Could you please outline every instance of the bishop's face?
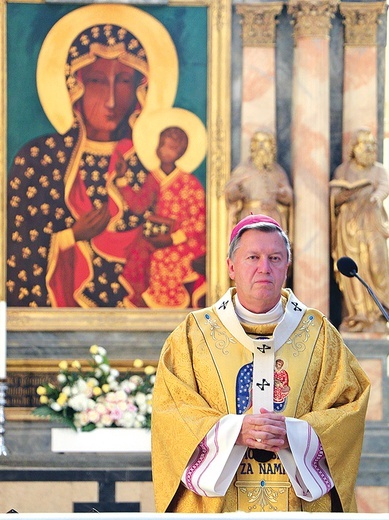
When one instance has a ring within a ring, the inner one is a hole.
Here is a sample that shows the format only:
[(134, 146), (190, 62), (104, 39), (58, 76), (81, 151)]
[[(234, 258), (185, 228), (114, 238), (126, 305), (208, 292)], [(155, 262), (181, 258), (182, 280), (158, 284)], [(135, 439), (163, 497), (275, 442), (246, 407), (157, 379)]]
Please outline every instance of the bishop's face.
[(269, 233), (255, 229), (251, 229), (244, 232), (240, 240), (239, 246), (232, 257), (227, 262), (230, 278), (234, 280), (239, 300), (244, 307), (252, 312), (263, 313), (272, 309), (279, 301), (282, 287), (286, 279), (288, 266), (288, 259), (286, 246), (282, 237), (277, 231)]

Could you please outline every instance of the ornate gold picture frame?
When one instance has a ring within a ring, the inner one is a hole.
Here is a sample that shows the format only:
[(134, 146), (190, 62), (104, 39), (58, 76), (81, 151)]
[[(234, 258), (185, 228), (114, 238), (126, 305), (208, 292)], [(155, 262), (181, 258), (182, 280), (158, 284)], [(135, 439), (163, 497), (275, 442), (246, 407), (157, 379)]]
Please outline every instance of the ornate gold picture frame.
[[(206, 170), (206, 264), (207, 292), (206, 303), (211, 303), (221, 296), (228, 286), (228, 279), (225, 261), (228, 243), (227, 216), (223, 190), (230, 173), (230, 80), (231, 0), (169, 0), (168, 5), (158, 6), (155, 16), (163, 10), (186, 8), (195, 9), (201, 8), (206, 9), (207, 67), (206, 117), (207, 143)], [(9, 306), (7, 313), (7, 330), (12, 331), (27, 331), (110, 330), (120, 331), (133, 330), (155, 330), (168, 331), (174, 328), (187, 313), (189, 309), (178, 309), (162, 308), (157, 310), (151, 309), (97, 308), (93, 309), (73, 308), (38, 308)], [(1, 193), (0, 213), (2, 229), (0, 236), (0, 246), (2, 262), (0, 299), (6, 299), (7, 271), (6, 267), (7, 249), (7, 203), (6, 199), (8, 166), (10, 161), (7, 136), (10, 123), (7, 108), (7, 73), (12, 67), (7, 50), (8, 9), (13, 4), (17, 4), (20, 11), (27, 8), (27, 3), (0, 0), (1, 12), (0, 42), (1, 68), (1, 106), (0, 119), (2, 138), (0, 145), (0, 157), (3, 173), (0, 189)], [(29, 2), (29, 4), (49, 5), (52, 11), (58, 4), (46, 4), (42, 2)], [(111, 4), (109, 9), (115, 9), (115, 5)]]

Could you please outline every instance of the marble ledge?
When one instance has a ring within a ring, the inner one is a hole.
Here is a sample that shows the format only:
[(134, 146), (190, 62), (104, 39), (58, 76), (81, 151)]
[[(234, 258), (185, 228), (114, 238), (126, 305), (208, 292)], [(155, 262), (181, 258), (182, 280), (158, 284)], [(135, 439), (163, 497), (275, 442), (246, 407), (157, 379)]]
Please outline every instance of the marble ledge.
[(389, 342), (389, 333), (367, 332), (341, 332), (341, 335), (344, 340), (361, 341), (366, 341), (371, 340), (381, 342)]

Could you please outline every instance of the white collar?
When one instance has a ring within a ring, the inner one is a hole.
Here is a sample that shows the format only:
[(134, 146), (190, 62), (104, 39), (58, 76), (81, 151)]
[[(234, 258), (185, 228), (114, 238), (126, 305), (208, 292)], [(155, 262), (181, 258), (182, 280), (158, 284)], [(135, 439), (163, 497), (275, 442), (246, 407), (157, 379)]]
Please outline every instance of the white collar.
[(261, 324), (276, 323), (280, 321), (284, 313), (284, 310), (282, 305), (281, 298), (278, 302), (272, 309), (265, 313), (255, 313), (245, 308), (240, 302), (237, 293), (234, 298), (235, 310), (238, 317), (241, 322), (249, 324)]

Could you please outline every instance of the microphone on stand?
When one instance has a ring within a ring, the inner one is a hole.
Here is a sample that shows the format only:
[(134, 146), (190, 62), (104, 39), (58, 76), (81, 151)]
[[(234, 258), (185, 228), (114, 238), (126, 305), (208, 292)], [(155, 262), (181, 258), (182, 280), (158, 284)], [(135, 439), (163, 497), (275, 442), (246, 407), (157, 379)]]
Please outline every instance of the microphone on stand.
[(347, 256), (339, 258), (337, 262), (337, 267), (340, 273), (348, 277), (356, 277), (366, 288), (370, 295), (373, 299), (377, 305), (381, 312), (389, 323), (389, 315), (371, 288), (358, 274), (358, 267), (354, 260)]

